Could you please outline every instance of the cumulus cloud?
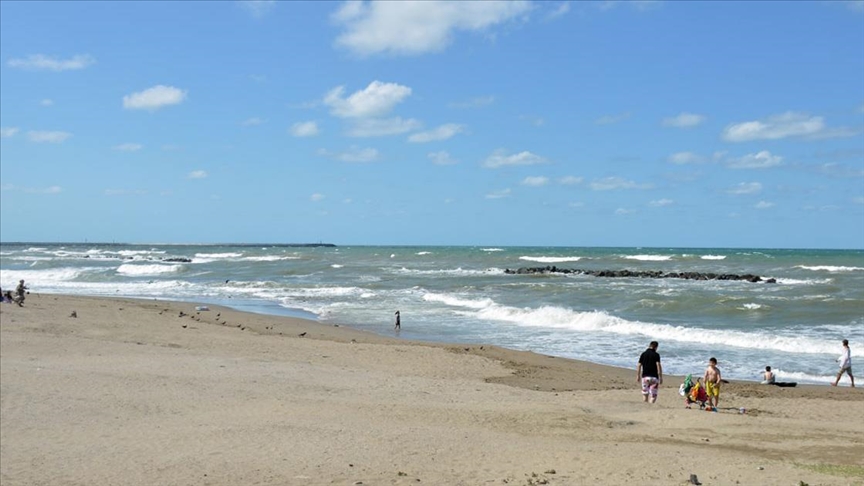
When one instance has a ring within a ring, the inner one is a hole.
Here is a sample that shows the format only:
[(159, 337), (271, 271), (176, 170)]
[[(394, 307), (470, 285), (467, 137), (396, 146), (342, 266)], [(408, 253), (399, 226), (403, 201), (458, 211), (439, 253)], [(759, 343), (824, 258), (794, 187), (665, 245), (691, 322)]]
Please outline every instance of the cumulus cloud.
[(546, 176), (529, 176), (524, 179), (520, 184), (533, 187), (539, 187), (548, 184), (549, 180)]
[(648, 205), (655, 207), (663, 207), (668, 206), (674, 204), (674, 201), (670, 199), (662, 198), (662, 199), (650, 201)]
[(319, 193), (315, 193), (310, 196), (310, 200), (314, 202), (317, 202), (323, 200), (325, 197), (325, 195)]
[(243, 126), (257, 126), (265, 123), (267, 121), (258, 117), (251, 117), (241, 122), (242, 127)]
[(318, 151), (319, 155), (325, 156), (340, 161), (350, 163), (363, 163), (375, 161), (379, 158), (379, 151), (373, 148), (363, 148), (352, 146), (348, 150), (341, 152), (332, 152), (325, 149), (321, 149)]
[(373, 118), (360, 119), (356, 120), (348, 130), (347, 135), (353, 137), (371, 137), (397, 135), (406, 133), (421, 128), (422, 123), (415, 119), (403, 119), (400, 117), (394, 117), (385, 119)]
[(744, 183), (742, 182), (731, 188), (726, 192), (733, 195), (741, 195), (758, 194), (762, 189), (762, 184), (758, 182), (754, 182)]
[(345, 86), (336, 87), (326, 94), (322, 102), (330, 108), (332, 115), (344, 118), (356, 118), (382, 116), (388, 113), (397, 105), (411, 95), (412, 88), (394, 83), (384, 83), (376, 80), (370, 83), (365, 89), (357, 91), (347, 97), (344, 96)]
[(618, 123), (626, 120), (631, 117), (631, 113), (627, 112), (621, 114), (611, 115), (606, 115), (601, 117), (597, 119), (594, 123), (598, 125), (606, 125)]
[(207, 177), (208, 175), (206, 171), (202, 170), (197, 170), (190, 172), (187, 177), (190, 179), (202, 179)]
[(761, 151), (754, 154), (748, 154), (738, 158), (730, 159), (727, 163), (727, 167), (735, 169), (758, 169), (774, 167), (782, 164), (783, 157), (777, 155), (773, 155), (768, 151)]
[(558, 182), (563, 185), (577, 185), (582, 183), (584, 179), (583, 177), (569, 176), (565, 176), (560, 178)]
[(619, 177), (609, 177), (597, 180), (590, 183), (590, 189), (597, 191), (618, 190), (627, 189), (649, 189), (654, 186), (650, 184), (641, 184)]
[(706, 117), (702, 115), (683, 112), (676, 116), (664, 118), (662, 122), (663, 126), (681, 128), (691, 128), (699, 125), (705, 121)]
[(548, 21), (549, 20), (555, 19), (565, 15), (570, 11), (570, 2), (562, 2), (553, 10), (547, 13), (546, 17)]
[(29, 141), (36, 143), (61, 143), (70, 138), (73, 134), (62, 131), (29, 131), (27, 134)]
[(123, 106), (127, 109), (141, 109), (154, 111), (165, 106), (175, 105), (184, 101), (187, 96), (187, 92), (172, 86), (158, 85), (123, 97)]
[(114, 146), (113, 149), (115, 150), (129, 152), (139, 151), (139, 150), (143, 149), (143, 145), (136, 143), (124, 143)]
[(485, 199), (499, 199), (509, 197), (511, 193), (511, 189), (507, 188), (502, 190), (494, 191), (485, 195)]
[(53, 56), (48, 56), (41, 54), (30, 55), (26, 58), (15, 58), (8, 61), (9, 67), (31, 70), (41, 70), (58, 72), (62, 71), (83, 69), (95, 63), (95, 59), (89, 55), (76, 55), (68, 59), (60, 59)]
[(19, 128), (17, 127), (4, 127), (0, 128), (0, 138), (9, 138), (14, 136), (19, 132)]
[(495, 102), (495, 97), (490, 95), (488, 96), (484, 96), (472, 98), (466, 101), (454, 102), (449, 103), (448, 106), (451, 108), (463, 109), (468, 108), (477, 108), (490, 105)]
[(411, 135), (408, 140), (415, 143), (424, 143), (436, 141), (446, 140), (464, 131), (464, 127), (465, 126), (453, 123), (448, 123), (427, 131), (416, 133)]
[(307, 121), (305, 122), (299, 122), (293, 124), (289, 131), (294, 137), (308, 137), (315, 136), (319, 134), (319, 129), (317, 123), (314, 121)]
[(433, 152), (428, 154), (428, 158), (436, 165), (453, 165), (458, 163), (458, 160), (452, 158), (450, 154), (446, 151), (440, 151), (438, 152)]
[(508, 154), (506, 151), (499, 149), (487, 158), (482, 165), (487, 168), (498, 168), (508, 166), (523, 166), (540, 164), (546, 162), (546, 159), (530, 152), (526, 151), (514, 154)]
[(766, 201), (759, 201), (758, 203), (753, 206), (755, 207), (753, 208), (762, 210), (763, 209), (767, 209), (771, 208), (775, 206), (775, 203)]
[(827, 128), (823, 117), (804, 114), (789, 111), (785, 113), (771, 116), (765, 119), (731, 124), (724, 129), (722, 136), (724, 140), (732, 142), (744, 142), (758, 140), (774, 140), (793, 137), (797, 138), (816, 139), (847, 137), (857, 135), (861, 131), (845, 127)]
[(408, 56), (444, 50), (451, 42), (456, 31), (478, 32), (515, 18), (529, 11), (532, 7), (528, 1), (450, 2), (373, 2), (359, 1), (347, 2), (330, 18), (345, 30), (336, 38), (335, 45), (362, 56), (377, 54), (403, 55)]
[(704, 163), (707, 159), (703, 156), (690, 152), (678, 152), (673, 154), (669, 156), (668, 161), (671, 163), (679, 165), (693, 164)]

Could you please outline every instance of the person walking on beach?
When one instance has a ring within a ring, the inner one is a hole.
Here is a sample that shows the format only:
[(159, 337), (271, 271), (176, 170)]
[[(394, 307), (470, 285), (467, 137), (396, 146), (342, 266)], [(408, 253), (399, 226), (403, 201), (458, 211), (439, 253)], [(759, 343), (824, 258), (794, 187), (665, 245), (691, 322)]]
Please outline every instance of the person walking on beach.
[(841, 355), (837, 360), (840, 364), (840, 369), (834, 383), (832, 383), (832, 386), (837, 386), (843, 374), (847, 373), (851, 381), (851, 387), (855, 387), (854, 377), (852, 373), (851, 356), (851, 351), (847, 339), (842, 340), (843, 350)]
[(711, 357), (704, 376), (704, 380), (709, 403), (712, 407), (713, 411), (717, 411), (719, 400), (721, 378), (721, 373), (718, 367), (716, 358)]
[(657, 341), (652, 341), (649, 346), (640, 356), (637, 368), (637, 382), (641, 384), (641, 390), (643, 397), (643, 401), (650, 403), (655, 403), (657, 398), (659, 385), (662, 384), (662, 368), (660, 355), (656, 351), (659, 345)]
[(395, 313), (395, 325), (394, 329), (397, 330), (401, 330), (401, 326), (400, 311), (397, 310)]
[(23, 306), (23, 303), (25, 299), (25, 291), (29, 288), (25, 286), (25, 282), (22, 278), (16, 288), (16, 296), (14, 300), (18, 305), (19, 307)]

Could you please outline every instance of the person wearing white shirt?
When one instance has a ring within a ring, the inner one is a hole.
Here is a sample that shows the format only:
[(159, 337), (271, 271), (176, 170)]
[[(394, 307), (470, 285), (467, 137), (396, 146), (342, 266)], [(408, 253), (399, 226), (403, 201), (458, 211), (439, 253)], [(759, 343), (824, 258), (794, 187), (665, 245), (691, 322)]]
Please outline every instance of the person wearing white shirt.
[(840, 364), (840, 369), (835, 381), (831, 386), (837, 386), (844, 372), (847, 373), (851, 381), (851, 387), (855, 387), (854, 377), (852, 373), (851, 356), (851, 349), (849, 348), (848, 339), (842, 340), (843, 346), (843, 352), (837, 360)]

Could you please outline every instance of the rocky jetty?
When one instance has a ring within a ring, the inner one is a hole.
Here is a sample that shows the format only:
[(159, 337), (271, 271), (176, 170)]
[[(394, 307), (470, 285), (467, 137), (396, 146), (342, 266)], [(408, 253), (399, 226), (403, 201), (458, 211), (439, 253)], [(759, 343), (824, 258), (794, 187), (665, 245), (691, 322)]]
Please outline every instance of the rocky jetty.
[(547, 266), (545, 267), (524, 267), (513, 270), (505, 269), (506, 274), (524, 275), (547, 274), (565, 274), (588, 275), (598, 277), (621, 278), (674, 278), (690, 280), (743, 280), (754, 283), (762, 282), (767, 283), (776, 283), (776, 279), (772, 278), (764, 279), (760, 276), (749, 274), (722, 274), (699, 272), (672, 272), (650, 271), (613, 270), (590, 270), (559, 268), (555, 266)]

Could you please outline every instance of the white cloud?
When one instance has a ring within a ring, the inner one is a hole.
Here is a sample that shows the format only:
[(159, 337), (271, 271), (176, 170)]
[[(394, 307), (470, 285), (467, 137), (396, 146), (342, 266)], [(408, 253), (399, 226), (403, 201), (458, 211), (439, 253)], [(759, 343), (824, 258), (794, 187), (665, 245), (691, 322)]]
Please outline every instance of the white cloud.
[(626, 112), (621, 114), (611, 115), (606, 115), (601, 117), (597, 119), (594, 123), (598, 125), (603, 125), (614, 124), (629, 119), (632, 113)]
[(497, 150), (484, 161), (482, 165), (487, 168), (498, 168), (506, 166), (519, 166), (540, 164), (546, 162), (546, 159), (530, 152), (525, 151), (512, 155), (501, 149)]
[(547, 14), (546, 19), (550, 20), (558, 18), (566, 14), (570, 11), (570, 2), (562, 2), (559, 6), (552, 11)]
[(346, 29), (336, 39), (335, 44), (362, 56), (383, 53), (395, 55), (415, 55), (442, 50), (450, 44), (456, 31), (483, 31), (497, 24), (505, 22), (528, 12), (532, 8), (528, 1), (441, 2), (375, 2), (355, 1), (346, 3), (332, 15), (332, 20)]
[(266, 123), (266, 120), (263, 119), (258, 117), (251, 117), (241, 122), (242, 127), (243, 126), (257, 126)]
[(864, 204), (864, 196), (860, 196), (858, 197), (854, 197), (852, 200), (853, 203), (858, 204)]
[(542, 117), (530, 115), (519, 115), (519, 119), (527, 122), (534, 126), (539, 127), (544, 125), (545, 121)]
[(45, 98), (47, 99), (44, 99), (40, 100), (39, 104), (44, 107), (48, 107), (53, 105), (54, 104), (53, 100)]
[(484, 96), (472, 98), (466, 101), (458, 102), (452, 102), (447, 105), (451, 108), (477, 108), (490, 105), (495, 102), (495, 97), (491, 95), (487, 96)]
[(202, 179), (207, 177), (208, 175), (206, 171), (202, 170), (197, 170), (190, 172), (187, 177), (190, 179)]
[(115, 150), (129, 152), (139, 151), (139, 150), (143, 149), (143, 145), (135, 143), (126, 143), (117, 145), (112, 148)]
[(63, 191), (60, 186), (52, 186), (45, 188), (40, 188), (20, 187), (10, 184), (3, 184), (0, 188), (0, 190), (5, 191), (17, 191), (32, 194), (57, 194)]
[(255, 18), (262, 18), (274, 8), (277, 2), (274, 0), (242, 0), (238, 3)]
[(848, 0), (843, 2), (847, 7), (849, 9), (853, 11), (860, 12), (864, 12), (864, 0)]
[(764, 201), (760, 201), (753, 207), (756, 209), (767, 209), (771, 208), (775, 206), (775, 203), (771, 202)]
[(735, 169), (757, 169), (774, 167), (782, 164), (783, 157), (777, 155), (773, 155), (768, 151), (761, 151), (757, 153), (745, 155), (739, 158), (731, 159), (727, 162), (727, 167)]
[(548, 184), (549, 180), (546, 176), (529, 176), (524, 179), (520, 184), (533, 187), (539, 187)]
[(704, 163), (707, 159), (703, 156), (699, 155), (692, 152), (679, 152), (673, 154), (669, 156), (668, 161), (671, 163), (679, 165), (694, 164)]
[(689, 128), (697, 126), (705, 121), (706, 117), (702, 115), (683, 112), (674, 117), (664, 118), (663, 123), (662, 121), (663, 126), (681, 128)]
[(157, 85), (139, 92), (133, 93), (123, 97), (123, 106), (127, 109), (142, 109), (154, 111), (162, 107), (182, 103), (186, 98), (188, 92), (171, 86)]
[(329, 106), (333, 115), (345, 118), (356, 118), (382, 116), (388, 113), (397, 105), (411, 95), (412, 88), (394, 83), (384, 83), (376, 80), (370, 83), (365, 89), (357, 91), (347, 97), (343, 97), (345, 90), (344, 86), (336, 87), (326, 94), (323, 100), (324, 104)]
[(629, 189), (649, 189), (653, 186), (649, 184), (639, 184), (633, 181), (627, 180), (620, 177), (608, 177), (602, 179), (593, 181), (590, 185), (591, 190), (599, 191)]
[(435, 141), (447, 140), (455, 135), (464, 131), (464, 126), (459, 124), (449, 123), (427, 131), (416, 133), (411, 135), (408, 140), (415, 143), (425, 143)]
[(342, 162), (355, 163), (363, 163), (375, 161), (379, 158), (379, 154), (378, 150), (371, 148), (363, 148), (352, 146), (347, 151), (341, 152), (331, 152), (325, 149), (321, 149), (318, 151), (319, 155), (326, 156)]
[(749, 183), (740, 183), (727, 191), (727, 193), (734, 195), (741, 195), (756, 194), (762, 191), (762, 184), (757, 182), (751, 182)]
[(387, 118), (389, 119), (366, 118), (356, 120), (348, 130), (347, 135), (353, 137), (368, 137), (387, 136), (403, 134), (418, 129), (422, 127), (422, 123), (415, 119), (403, 119), (400, 117)]
[(36, 143), (61, 143), (73, 136), (71, 133), (60, 131), (29, 131), (27, 135), (30, 141)]
[(7, 64), (11, 67), (32, 70), (43, 70), (59, 72), (69, 70), (77, 70), (85, 68), (95, 63), (95, 59), (88, 55), (76, 55), (71, 58), (65, 60), (54, 57), (41, 54), (35, 54), (23, 59), (10, 59)]
[(319, 193), (315, 193), (310, 196), (310, 201), (317, 202), (323, 200), (325, 197), (325, 195)]
[(617, 208), (615, 212), (616, 215), (627, 215), (632, 214), (636, 211), (630, 209), (624, 208)]
[(674, 201), (670, 199), (662, 198), (662, 199), (650, 201), (649, 204), (654, 207), (663, 207), (668, 206), (674, 204)]
[(861, 132), (858, 130), (844, 127), (830, 128), (826, 127), (823, 117), (809, 115), (790, 111), (779, 115), (773, 115), (763, 120), (749, 121), (730, 125), (725, 128), (722, 135), (724, 140), (732, 142), (744, 142), (756, 140), (774, 140), (792, 137), (798, 137), (810, 139), (821, 139), (853, 136)]
[(295, 137), (309, 137), (318, 135), (320, 132), (317, 123), (314, 121), (307, 121), (305, 122), (300, 122), (293, 124), (289, 130), (291, 134)]
[(499, 199), (509, 197), (511, 193), (511, 189), (507, 188), (502, 190), (496, 191), (486, 194), (485, 199)]
[(450, 154), (446, 151), (439, 151), (439, 152), (428, 153), (428, 158), (436, 165), (453, 165), (458, 163), (458, 160), (452, 158)]
[(19, 132), (19, 128), (17, 127), (0, 127), (0, 138), (9, 138), (14, 136)]
[(577, 185), (582, 183), (584, 179), (583, 177), (569, 176), (565, 176), (559, 179), (559, 183), (563, 185)]

